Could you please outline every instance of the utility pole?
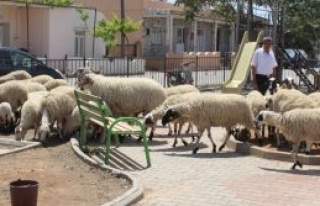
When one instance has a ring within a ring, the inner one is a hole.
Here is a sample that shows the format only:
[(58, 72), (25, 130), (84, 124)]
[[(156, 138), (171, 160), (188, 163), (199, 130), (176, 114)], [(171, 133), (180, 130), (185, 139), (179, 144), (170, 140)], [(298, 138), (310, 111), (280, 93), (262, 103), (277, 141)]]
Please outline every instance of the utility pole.
[(241, 8), (240, 10), (241, 5), (240, 4), (240, 0), (237, 0), (237, 8), (236, 23), (236, 32), (235, 36), (236, 34), (235, 41), (235, 51), (239, 50), (238, 49), (239, 42), (240, 28), (240, 16)]
[(249, 0), (248, 2), (247, 15), (247, 28), (249, 35), (249, 40), (252, 41), (253, 37), (253, 29), (252, 25), (253, 19), (253, 0)]
[[(125, 55), (125, 35), (123, 31), (121, 31), (121, 57), (124, 57)], [(120, 2), (121, 18), (121, 23), (123, 26), (123, 24), (125, 20), (125, 13), (124, 0), (121, 0)]]

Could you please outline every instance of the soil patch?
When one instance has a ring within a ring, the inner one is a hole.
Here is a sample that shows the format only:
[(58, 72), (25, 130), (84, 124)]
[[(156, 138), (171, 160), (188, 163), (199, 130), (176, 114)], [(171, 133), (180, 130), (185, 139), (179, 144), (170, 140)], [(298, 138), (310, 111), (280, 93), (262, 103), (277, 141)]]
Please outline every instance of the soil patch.
[[(38, 205), (53, 206), (59, 205), (96, 206), (112, 200), (119, 196), (131, 187), (130, 183), (126, 179), (121, 179), (102, 170), (88, 165), (75, 155), (69, 142), (64, 143), (44, 148), (37, 148), (24, 151), (19, 153), (15, 153), (0, 157), (0, 206), (7, 206), (11, 205), (10, 200), (10, 196), (9, 183), (14, 180), (21, 179), (31, 179), (39, 182)], [(7, 137), (13, 139), (13, 135)], [(30, 131), (29, 139), (32, 136)]]

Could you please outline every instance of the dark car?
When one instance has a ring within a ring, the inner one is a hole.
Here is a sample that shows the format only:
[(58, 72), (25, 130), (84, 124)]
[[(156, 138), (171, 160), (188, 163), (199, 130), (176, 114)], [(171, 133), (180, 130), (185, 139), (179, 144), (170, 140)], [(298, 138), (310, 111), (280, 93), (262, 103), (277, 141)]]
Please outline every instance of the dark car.
[[(309, 58), (306, 52), (302, 49), (296, 49), (288, 48), (284, 50), (287, 55), (284, 56), (285, 60), (285, 63), (298, 63), (303, 64), (304, 63), (303, 59), (307, 61), (306, 62), (308, 65), (308, 67), (315, 68), (319, 66), (319, 61), (316, 59), (309, 59)], [(300, 65), (302, 66), (304, 65)]]
[(13, 71), (19, 70), (23, 70), (27, 71), (30, 75), (35, 76), (45, 74), (50, 76), (56, 79), (62, 79), (66, 78), (64, 76), (59, 70), (55, 69), (49, 67), (39, 60), (33, 55), (29, 53), (25, 52), (20, 49), (16, 48), (0, 47), (0, 76), (1, 76), (5, 75)]

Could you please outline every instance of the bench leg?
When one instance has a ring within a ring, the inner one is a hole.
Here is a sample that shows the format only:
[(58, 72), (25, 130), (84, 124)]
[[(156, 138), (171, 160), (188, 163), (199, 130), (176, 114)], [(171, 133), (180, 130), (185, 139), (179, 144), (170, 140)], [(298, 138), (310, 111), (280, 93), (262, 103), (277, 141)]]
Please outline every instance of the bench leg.
[(108, 164), (109, 162), (110, 153), (111, 145), (111, 132), (109, 129), (106, 134), (107, 134), (106, 137), (106, 147), (105, 160), (105, 164)]
[(148, 142), (146, 137), (146, 133), (145, 132), (141, 132), (141, 136), (143, 140), (144, 147), (147, 161), (147, 166), (149, 167), (151, 166), (151, 162), (148, 146)]
[(115, 134), (115, 138), (116, 148), (120, 147), (119, 135), (117, 134)]

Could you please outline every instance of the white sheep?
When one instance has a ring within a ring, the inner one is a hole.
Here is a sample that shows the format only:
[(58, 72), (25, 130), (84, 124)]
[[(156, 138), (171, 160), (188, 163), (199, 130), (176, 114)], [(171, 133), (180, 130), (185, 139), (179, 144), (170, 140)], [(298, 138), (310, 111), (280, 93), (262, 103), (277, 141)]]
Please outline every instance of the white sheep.
[(46, 140), (46, 139), (49, 135), (51, 132), (50, 126), (55, 122), (57, 122), (57, 126), (60, 139), (61, 138), (63, 138), (61, 131), (62, 130), (62, 126), (65, 121), (66, 117), (71, 113), (76, 105), (76, 101), (75, 98), (66, 93), (54, 93), (50, 92), (46, 97), (43, 104), (42, 116), (41, 121), (41, 125), (39, 129), (38, 130), (38, 138), (42, 141)]
[(37, 131), (40, 125), (41, 118), (42, 116), (41, 114), (43, 106), (43, 102), (45, 98), (46, 97), (42, 94), (44, 93), (34, 92), (36, 93), (30, 93), (28, 97), (30, 97), (28, 99), (23, 105), (21, 109), (21, 116), (20, 120), (19, 125), (16, 126), (15, 131), (15, 136), (16, 140), (23, 140), (28, 130), (29, 129), (33, 127), (34, 129), (34, 138), (36, 138)]
[(39, 76), (35, 76), (28, 81), (30, 81), (39, 83), (43, 85), (50, 80), (54, 79), (54, 78), (48, 75), (37, 75)]
[(1, 84), (8, 81), (14, 80), (18, 80), (31, 79), (32, 77), (29, 73), (23, 70), (17, 70), (0, 77), (0, 84)]
[(25, 85), (29, 94), (31, 92), (42, 91), (47, 91), (46, 87), (45, 87), (41, 84), (34, 82), (29, 82), (25, 84)]
[(293, 163), (292, 169), (295, 169), (296, 166), (302, 167), (302, 164), (297, 160), (297, 155), (299, 148), (301, 142), (305, 140), (308, 146), (315, 142), (320, 142), (320, 128), (318, 125), (320, 121), (320, 109), (296, 109), (289, 111), (282, 114), (271, 111), (261, 111), (255, 119), (259, 122), (266, 123), (274, 126), (284, 133), (285, 138), (289, 141), (293, 143), (293, 148), (292, 152), (294, 165)]
[(26, 86), (20, 83), (17, 82), (19, 81), (11, 81), (0, 84), (0, 102), (9, 102), (9, 103), (11, 106), (13, 112), (16, 112), (19, 107), (23, 105), (23, 103), (27, 100), (28, 96), (28, 92)]
[(186, 84), (182, 85), (181, 85), (165, 88), (165, 92), (167, 97), (174, 95), (178, 95), (187, 93), (196, 92), (200, 92), (194, 85)]
[(155, 81), (151, 79), (145, 78), (128, 78), (106, 77), (101, 75), (93, 74), (87, 74), (82, 77), (84, 78), (79, 80), (79, 85), (82, 89), (87, 90), (93, 95), (100, 96), (109, 106), (112, 112), (114, 117), (127, 116), (136, 116), (141, 113), (145, 114), (149, 112), (158, 106), (164, 101), (166, 97), (164, 89), (160, 84)]
[[(187, 101), (198, 96), (201, 93), (198, 91), (196, 92), (189, 93), (178, 95), (173, 95), (168, 97), (161, 105), (150, 112), (144, 117), (143, 121), (146, 125), (151, 126), (151, 131), (148, 139), (152, 139), (156, 124), (159, 119), (161, 119), (168, 107), (177, 104)], [(185, 118), (176, 119), (178, 120), (174, 122), (174, 130), (175, 138), (174, 142), (173, 147), (175, 147), (177, 143), (177, 135), (180, 134), (182, 127), (185, 122)], [(169, 124), (169, 131), (168, 135), (172, 135), (172, 130)], [(181, 138), (182, 142), (186, 147), (187, 143), (187, 142), (183, 140), (182, 136)], [(193, 124), (189, 124), (188, 130), (190, 130), (192, 125)], [(179, 128), (177, 128), (178, 123), (179, 124)]]
[(4, 132), (9, 132), (13, 131), (14, 127), (15, 119), (14, 113), (12, 111), (10, 103), (6, 102), (1, 102), (0, 105), (0, 124)]
[[(281, 113), (292, 110), (298, 108), (316, 108), (316, 103), (310, 98), (309, 97), (298, 90), (292, 89), (291, 90), (283, 89), (284, 90), (280, 90), (275, 94), (268, 100), (267, 107), (271, 108), (272, 111)], [(279, 136), (279, 132), (276, 132), (277, 146), (281, 148), (281, 141)]]
[(68, 82), (66, 80), (62, 79), (53, 79), (51, 80), (50, 80), (44, 84), (45, 88), (49, 91), (60, 86), (64, 86), (68, 85)]
[(320, 107), (320, 92), (315, 92), (308, 95), (309, 99), (310, 98), (316, 103), (317, 107)]
[(255, 127), (252, 111), (245, 97), (240, 95), (232, 94), (202, 94), (197, 97), (199, 98), (194, 98), (186, 102), (182, 103), (169, 107), (162, 119), (162, 123), (163, 125), (176, 119), (182, 117), (189, 119), (197, 128), (199, 133), (199, 137), (197, 141), (196, 146), (193, 150), (193, 153), (196, 153), (199, 149), (199, 145), (200, 139), (204, 131), (207, 130), (208, 132), (208, 136), (212, 144), (213, 152), (216, 152), (216, 146), (212, 139), (210, 129), (212, 127), (225, 127), (227, 131), (226, 137), (224, 143), (220, 146), (219, 151), (221, 151), (225, 146), (227, 142), (230, 137), (232, 127), (237, 124), (243, 125), (249, 129), (253, 130), (259, 134), (259, 137), (261, 137), (260, 133)]

